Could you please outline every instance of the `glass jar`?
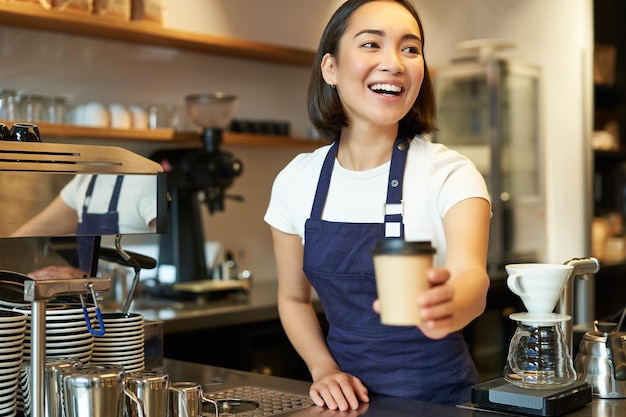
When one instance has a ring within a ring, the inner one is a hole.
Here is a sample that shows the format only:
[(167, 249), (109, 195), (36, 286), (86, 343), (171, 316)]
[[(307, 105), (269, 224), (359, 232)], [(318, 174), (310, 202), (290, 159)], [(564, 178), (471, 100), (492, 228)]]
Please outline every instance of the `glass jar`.
[(560, 323), (552, 325), (539, 325), (531, 323), (525, 323), (520, 321), (510, 343), (507, 362), (504, 372), (504, 378), (512, 384), (526, 388), (543, 389), (549, 389), (570, 384), (575, 381), (576, 375), (570, 353), (566, 343)]
[(15, 90), (5, 89), (0, 88), (0, 121), (11, 121), (16, 119), (17, 96), (17, 92)]
[(66, 122), (66, 118), (68, 103), (68, 99), (65, 97), (55, 96), (45, 98), (44, 103), (42, 115), (42, 121), (44, 121), (53, 124), (61, 124)]
[(18, 117), (20, 119), (29, 122), (37, 122), (42, 121), (43, 108), (44, 102), (44, 97), (40, 95), (28, 94), (19, 96), (19, 109), (20, 109)]

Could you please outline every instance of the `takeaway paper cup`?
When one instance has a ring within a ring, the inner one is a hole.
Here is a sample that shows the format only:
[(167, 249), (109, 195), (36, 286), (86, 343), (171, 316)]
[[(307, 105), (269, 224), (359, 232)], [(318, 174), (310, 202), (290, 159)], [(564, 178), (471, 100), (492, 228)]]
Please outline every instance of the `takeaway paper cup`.
[(383, 239), (378, 242), (373, 252), (377, 291), (380, 302), (381, 312), (381, 322), (386, 325), (407, 326), (415, 326), (422, 322), (421, 316), (417, 300), (419, 294), (430, 287), (427, 277), (427, 270), (432, 267), (434, 254), (436, 250), (429, 241), (408, 242), (401, 239)]

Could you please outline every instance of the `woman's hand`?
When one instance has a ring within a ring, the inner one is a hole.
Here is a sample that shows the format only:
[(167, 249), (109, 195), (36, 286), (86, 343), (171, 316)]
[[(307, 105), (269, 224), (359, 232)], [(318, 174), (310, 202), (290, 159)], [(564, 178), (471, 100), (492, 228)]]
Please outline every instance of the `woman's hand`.
[(349, 374), (337, 370), (333, 370), (314, 381), (310, 389), (310, 395), (314, 403), (319, 406), (326, 405), (329, 409), (334, 410), (346, 411), (351, 409), (354, 410), (358, 408), (360, 402), (369, 402), (368, 392), (367, 389), (359, 379)]
[(422, 332), (428, 337), (432, 339), (441, 339), (454, 331), (454, 316), (456, 307), (453, 301), (455, 293), (455, 288), (449, 284), (450, 271), (444, 268), (431, 268), (428, 272), (427, 277), (432, 287), (428, 290), (421, 293), (417, 298), (423, 322), (419, 327)]
[[(440, 339), (446, 336), (453, 331), (455, 307), (453, 300), (455, 293), (455, 288), (448, 283), (450, 276), (450, 272), (444, 268), (430, 268), (427, 274), (428, 279), (432, 287), (428, 290), (423, 292), (417, 297), (416, 301), (419, 305), (423, 323), (417, 327), (428, 337), (432, 339)], [(373, 302), (373, 310), (380, 314), (380, 302), (378, 299)]]

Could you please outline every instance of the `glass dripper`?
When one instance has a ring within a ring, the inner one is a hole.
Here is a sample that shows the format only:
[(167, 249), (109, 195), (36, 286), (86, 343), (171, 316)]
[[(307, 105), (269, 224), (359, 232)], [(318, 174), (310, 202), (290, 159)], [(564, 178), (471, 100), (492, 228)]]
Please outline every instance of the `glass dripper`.
[(551, 389), (573, 383), (576, 379), (576, 374), (560, 323), (535, 323), (527, 321), (518, 321), (517, 328), (511, 340), (508, 353), (507, 364), (504, 369), (504, 378), (509, 382), (520, 387), (536, 389)]

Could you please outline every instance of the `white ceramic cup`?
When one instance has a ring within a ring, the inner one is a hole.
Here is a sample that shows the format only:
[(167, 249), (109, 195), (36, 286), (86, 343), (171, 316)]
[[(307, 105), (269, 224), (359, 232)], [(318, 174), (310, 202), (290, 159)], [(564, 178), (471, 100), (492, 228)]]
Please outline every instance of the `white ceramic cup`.
[(506, 265), (505, 268), (508, 275), (507, 280), (507, 285), (512, 292), (520, 297), (528, 312), (532, 314), (548, 314), (552, 313), (571, 274), (573, 269), (572, 265), (534, 263), (527, 263), (525, 264), (514, 264)]
[(141, 106), (133, 105), (128, 107), (129, 112), (130, 110), (132, 121), (132, 127), (135, 129), (148, 129), (149, 124), (148, 123), (148, 114), (146, 110)]
[(110, 126), (110, 113), (108, 107), (100, 103), (92, 102), (91, 103), (81, 104), (72, 109), (70, 113), (70, 119), (74, 124), (83, 126), (100, 127), (106, 128)]
[(386, 325), (407, 326), (415, 326), (422, 323), (421, 313), (417, 300), (419, 293), (431, 287), (426, 274), (432, 264), (435, 251), (430, 242), (407, 242), (402, 239), (383, 239), (378, 242), (373, 252), (377, 293), (380, 301), (381, 315), (381, 323)]
[(110, 115), (110, 125), (112, 128), (123, 129), (130, 129), (132, 125), (132, 119), (130, 111), (123, 105), (119, 104), (110, 104), (108, 108)]

